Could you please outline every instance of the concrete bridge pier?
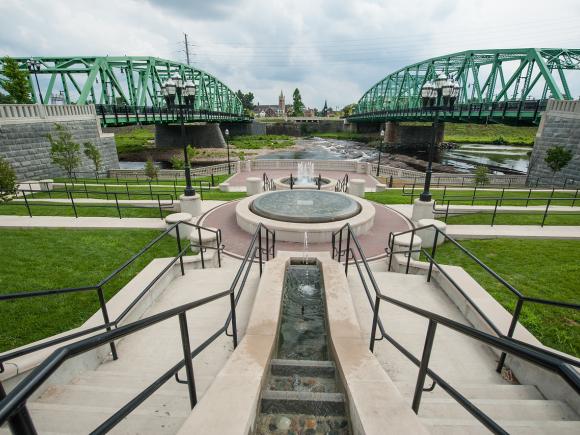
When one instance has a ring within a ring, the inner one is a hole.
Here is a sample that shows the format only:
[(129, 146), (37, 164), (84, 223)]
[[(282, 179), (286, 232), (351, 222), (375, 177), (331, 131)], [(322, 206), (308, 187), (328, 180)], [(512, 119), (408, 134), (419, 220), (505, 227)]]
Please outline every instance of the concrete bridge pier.
[[(431, 125), (420, 126), (410, 125), (402, 125), (398, 122), (392, 122), (390, 121), (385, 124), (385, 143), (393, 148), (408, 149), (424, 149), (431, 144), (433, 135), (433, 130)], [(444, 135), (444, 123), (440, 123), (437, 128), (436, 133), (436, 144), (438, 145), (443, 141)]]
[[(185, 125), (185, 131), (186, 143), (191, 145), (195, 148), (225, 148), (226, 144), (221, 130), (219, 124), (215, 123), (208, 123), (202, 122), (200, 123), (190, 123)], [(178, 124), (159, 124), (155, 126), (155, 143), (157, 148), (175, 148), (183, 146), (181, 136), (181, 126)]]

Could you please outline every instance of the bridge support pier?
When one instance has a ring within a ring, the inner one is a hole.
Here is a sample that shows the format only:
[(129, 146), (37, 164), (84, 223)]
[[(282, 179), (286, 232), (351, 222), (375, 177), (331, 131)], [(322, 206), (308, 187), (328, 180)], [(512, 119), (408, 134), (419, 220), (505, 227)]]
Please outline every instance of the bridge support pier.
[[(195, 148), (225, 148), (226, 144), (218, 123), (214, 123), (210, 124), (206, 123), (193, 123), (185, 125), (186, 144), (190, 144)], [(180, 125), (176, 124), (158, 124), (155, 128), (155, 143), (157, 148), (180, 148), (183, 146), (181, 138), (181, 134)]]
[[(414, 150), (415, 149), (427, 149), (432, 142), (433, 132), (431, 125), (420, 126), (408, 125), (402, 125), (398, 122), (392, 122), (390, 121), (385, 124), (385, 144), (393, 148)], [(444, 135), (444, 123), (440, 123), (437, 128), (436, 133), (436, 144), (438, 145), (443, 141)]]

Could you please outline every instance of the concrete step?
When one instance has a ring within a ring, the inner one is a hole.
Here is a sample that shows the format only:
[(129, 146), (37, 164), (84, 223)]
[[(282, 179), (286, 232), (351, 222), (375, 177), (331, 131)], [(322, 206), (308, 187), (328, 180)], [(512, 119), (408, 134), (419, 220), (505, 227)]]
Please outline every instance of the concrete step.
[(266, 414), (294, 414), (317, 415), (327, 416), (330, 415), (341, 416), (345, 415), (345, 402), (344, 395), (340, 393), (320, 393), (289, 391), (263, 391), (261, 401), (261, 413)]
[[(28, 407), (38, 433), (75, 434), (91, 432), (115, 412), (117, 408), (106, 406), (92, 406), (33, 402), (29, 402)], [(134, 411), (110, 432), (114, 434), (175, 434), (187, 417), (188, 412), (173, 413), (163, 410), (142, 409), (138, 408)]]
[[(472, 399), (531, 399), (540, 400), (545, 399), (536, 387), (531, 385), (522, 385), (498, 384), (494, 385), (484, 384), (463, 384), (455, 386), (459, 392), (467, 398)], [(395, 382), (396, 386), (404, 397), (411, 398), (414, 396), (415, 384), (403, 382)], [(436, 398), (449, 398), (449, 395), (441, 387), (437, 386), (432, 392), (423, 392), (422, 399)]]
[(297, 375), (317, 377), (322, 377), (335, 378), (335, 364), (331, 361), (298, 360), (278, 359), (271, 359), (271, 373), (275, 376), (288, 376)]
[[(545, 421), (513, 420), (501, 420), (496, 422), (505, 430), (514, 435), (577, 435), (580, 431), (580, 422), (576, 421), (565, 421), (549, 420)], [(487, 435), (491, 432), (480, 423), (474, 420), (456, 420), (429, 418), (421, 418), (422, 421), (433, 435)]]
[[(531, 421), (552, 420), (579, 420), (578, 415), (564, 402), (552, 400), (527, 400), (507, 399), (503, 400), (493, 399), (475, 399), (471, 402), (495, 420), (527, 420)], [(470, 414), (458, 403), (454, 399), (436, 398), (426, 398), (421, 401), (419, 416), (426, 418), (439, 418), (444, 417), (450, 419), (462, 419), (469, 420)]]

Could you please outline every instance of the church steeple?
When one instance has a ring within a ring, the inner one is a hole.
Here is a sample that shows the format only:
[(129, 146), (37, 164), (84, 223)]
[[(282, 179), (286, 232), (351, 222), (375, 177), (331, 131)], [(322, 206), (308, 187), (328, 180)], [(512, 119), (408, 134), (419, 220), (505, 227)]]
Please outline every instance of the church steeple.
[(279, 98), (279, 102), (278, 109), (279, 115), (284, 115), (286, 111), (285, 99), (282, 89)]

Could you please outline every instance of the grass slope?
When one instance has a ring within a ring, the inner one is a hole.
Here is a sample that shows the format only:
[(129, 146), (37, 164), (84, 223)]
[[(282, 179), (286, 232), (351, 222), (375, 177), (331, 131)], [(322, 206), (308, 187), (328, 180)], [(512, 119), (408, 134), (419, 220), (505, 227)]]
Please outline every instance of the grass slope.
[[(0, 229), (0, 260), (3, 266), (0, 270), (0, 293), (9, 293), (95, 285), (160, 233), (157, 230), (86, 230), (50, 229)], [(95, 291), (79, 293), (0, 302), (0, 351), (5, 351), (79, 326), (100, 308)], [(155, 257), (173, 257), (176, 252), (175, 239), (165, 238), (104, 287), (107, 301)]]
[[(487, 265), (526, 296), (580, 304), (580, 294), (578, 290), (580, 279), (580, 241), (560, 240), (532, 240), (497, 239), (493, 240), (467, 240), (460, 243), (470, 250)], [(580, 358), (580, 313), (572, 310), (529, 303), (525, 303), (521, 315), (520, 322), (544, 344)], [(441, 263), (461, 266), (503, 306), (512, 313), (517, 299), (512, 293), (456, 248), (447, 243), (437, 249), (436, 260)]]

